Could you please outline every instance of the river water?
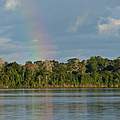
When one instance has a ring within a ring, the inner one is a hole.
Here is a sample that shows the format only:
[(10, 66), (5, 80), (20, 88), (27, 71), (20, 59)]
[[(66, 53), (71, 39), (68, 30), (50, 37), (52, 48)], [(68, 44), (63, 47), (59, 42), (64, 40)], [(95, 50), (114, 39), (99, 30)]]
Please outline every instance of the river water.
[(16, 90), (12, 89), (14, 90), (0, 90), (0, 120), (119, 120), (120, 118), (120, 89), (38, 89), (20, 90)]

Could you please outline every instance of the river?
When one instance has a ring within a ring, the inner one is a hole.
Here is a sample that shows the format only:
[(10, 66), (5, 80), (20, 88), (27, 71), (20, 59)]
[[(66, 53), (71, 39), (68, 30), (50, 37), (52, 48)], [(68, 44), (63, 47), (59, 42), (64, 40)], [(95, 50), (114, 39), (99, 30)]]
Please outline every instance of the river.
[(120, 89), (99, 89), (89, 89), (83, 88), (85, 89), (29, 89), (25, 90), (21, 89), (17, 90), (11, 89), (10, 91), (9, 89), (5, 90), (0, 90), (0, 120), (119, 120), (120, 118)]

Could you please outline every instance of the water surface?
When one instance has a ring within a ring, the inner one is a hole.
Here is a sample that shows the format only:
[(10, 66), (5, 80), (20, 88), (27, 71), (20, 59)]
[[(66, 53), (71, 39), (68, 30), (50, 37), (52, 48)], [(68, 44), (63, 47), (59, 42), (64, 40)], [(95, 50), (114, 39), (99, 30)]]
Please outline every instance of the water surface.
[(35, 90), (32, 89), (28, 90), (0, 90), (0, 120), (119, 120), (120, 118), (120, 89), (43, 89)]

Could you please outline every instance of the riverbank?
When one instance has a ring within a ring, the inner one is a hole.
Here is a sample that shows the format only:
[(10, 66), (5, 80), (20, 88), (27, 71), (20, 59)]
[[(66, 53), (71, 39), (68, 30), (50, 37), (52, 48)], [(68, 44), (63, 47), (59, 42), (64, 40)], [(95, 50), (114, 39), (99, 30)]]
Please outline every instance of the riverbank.
[(45, 86), (41, 86), (37, 87), (39, 86), (35, 87), (37, 86), (31, 87), (7, 87), (9, 86), (0, 87), (0, 89), (48, 89), (61, 88), (120, 88), (120, 85), (109, 85), (111, 86), (103, 85), (55, 85), (57, 86), (51, 85), (47, 85)]

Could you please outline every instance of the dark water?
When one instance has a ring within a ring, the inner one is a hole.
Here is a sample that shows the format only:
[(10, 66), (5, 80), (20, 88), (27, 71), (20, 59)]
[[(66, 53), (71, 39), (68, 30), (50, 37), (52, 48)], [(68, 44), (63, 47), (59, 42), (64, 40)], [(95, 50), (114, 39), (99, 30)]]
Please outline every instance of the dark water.
[(41, 89), (39, 90), (0, 90), (0, 120), (119, 120), (120, 118), (120, 89), (45, 89)]

